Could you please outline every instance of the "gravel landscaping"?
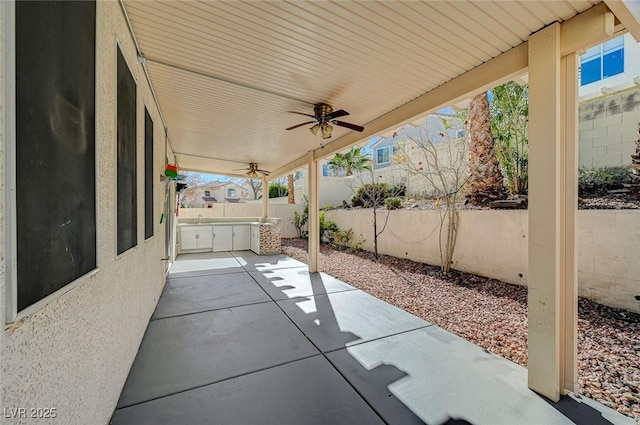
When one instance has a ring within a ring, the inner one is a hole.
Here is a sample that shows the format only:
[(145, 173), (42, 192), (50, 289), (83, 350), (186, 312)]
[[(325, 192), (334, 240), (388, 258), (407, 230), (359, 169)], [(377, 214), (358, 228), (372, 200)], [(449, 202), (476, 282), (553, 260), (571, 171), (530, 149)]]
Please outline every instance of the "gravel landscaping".
[[(371, 253), (342, 251), (323, 244), (320, 255), (320, 267), (322, 271), (354, 286), (523, 366), (527, 366), (527, 288), (457, 271), (443, 276), (436, 267), (384, 255), (375, 262)], [(640, 315), (608, 307), (580, 298), (579, 303), (578, 361), (580, 393), (635, 419), (640, 425)], [(303, 239), (283, 239), (282, 247), (285, 254), (300, 261), (307, 262), (307, 241)]]

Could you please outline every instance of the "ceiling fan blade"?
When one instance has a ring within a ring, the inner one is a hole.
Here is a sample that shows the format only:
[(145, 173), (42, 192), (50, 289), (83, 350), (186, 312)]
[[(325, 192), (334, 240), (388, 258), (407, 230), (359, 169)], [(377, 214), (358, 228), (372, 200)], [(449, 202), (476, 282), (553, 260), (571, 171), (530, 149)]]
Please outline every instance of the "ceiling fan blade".
[(336, 120), (332, 120), (331, 122), (336, 125), (351, 129), (356, 131), (361, 132), (365, 129), (363, 128), (365, 127), (357, 125), (341, 121)]
[(306, 113), (302, 113), (294, 111), (286, 111), (289, 113), (297, 114), (307, 116), (313, 118), (315, 118), (315, 115), (308, 114)]
[(350, 114), (346, 111), (341, 109), (341, 110), (336, 111), (332, 112), (331, 113), (326, 115), (326, 119), (329, 120), (333, 120), (333, 119), (349, 115)]
[(240, 169), (235, 169), (231, 171), (246, 171), (250, 169), (248, 168), (242, 168)]
[(317, 122), (315, 121), (308, 121), (310, 122), (305, 122), (291, 127), (284, 129), (286, 130), (290, 130), (306, 125)]
[(265, 176), (267, 176), (271, 173), (269, 171), (263, 170), (256, 170), (260, 173)]

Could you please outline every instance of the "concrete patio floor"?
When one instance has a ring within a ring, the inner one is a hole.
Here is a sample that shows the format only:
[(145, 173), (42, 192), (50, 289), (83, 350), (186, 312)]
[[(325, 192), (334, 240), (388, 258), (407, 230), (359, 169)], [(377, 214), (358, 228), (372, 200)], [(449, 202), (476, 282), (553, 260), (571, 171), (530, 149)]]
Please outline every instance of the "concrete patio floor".
[(526, 369), (323, 273), (310, 274), (304, 264), (283, 255), (263, 256), (241, 252), (180, 255), (173, 265), (167, 283), (150, 322), (111, 421), (113, 425), (142, 424), (389, 424), (442, 423), (503, 424), (634, 424), (633, 420), (589, 400), (566, 397), (554, 404), (528, 389)]

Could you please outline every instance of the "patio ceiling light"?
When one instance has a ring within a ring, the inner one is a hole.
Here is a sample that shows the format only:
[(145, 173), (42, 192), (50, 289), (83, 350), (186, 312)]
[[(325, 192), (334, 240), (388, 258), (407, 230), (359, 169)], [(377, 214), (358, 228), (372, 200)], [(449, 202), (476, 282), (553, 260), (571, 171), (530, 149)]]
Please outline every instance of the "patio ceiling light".
[(310, 131), (314, 136), (317, 135), (317, 134), (320, 129), (320, 125), (318, 124), (316, 124), (309, 129)]
[(331, 138), (332, 134), (333, 126), (330, 124), (326, 122), (324, 123), (323, 123), (321, 127), (322, 131), (322, 138), (325, 139)]

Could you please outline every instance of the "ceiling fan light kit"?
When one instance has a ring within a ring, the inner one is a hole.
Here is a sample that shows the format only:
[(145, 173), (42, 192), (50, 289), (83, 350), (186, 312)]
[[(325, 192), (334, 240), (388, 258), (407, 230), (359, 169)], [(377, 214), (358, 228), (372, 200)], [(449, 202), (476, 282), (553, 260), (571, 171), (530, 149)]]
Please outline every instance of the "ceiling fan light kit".
[(308, 130), (315, 136), (320, 131), (323, 139), (328, 139), (332, 137), (333, 126), (335, 125), (351, 129), (355, 131), (362, 132), (364, 127), (335, 119), (350, 114), (344, 110), (340, 110), (334, 111), (331, 105), (324, 103), (318, 103), (314, 105), (314, 115), (293, 111), (287, 111), (290, 113), (307, 116), (315, 119), (315, 121), (308, 121), (288, 128), (285, 130), (290, 130), (309, 124), (315, 124)]
[(260, 177), (259, 173), (260, 174), (265, 177), (269, 175), (270, 173), (269, 171), (260, 169), (257, 163), (249, 163), (249, 167), (247, 168), (237, 169), (233, 171), (248, 171), (245, 173), (248, 177), (255, 178)]

